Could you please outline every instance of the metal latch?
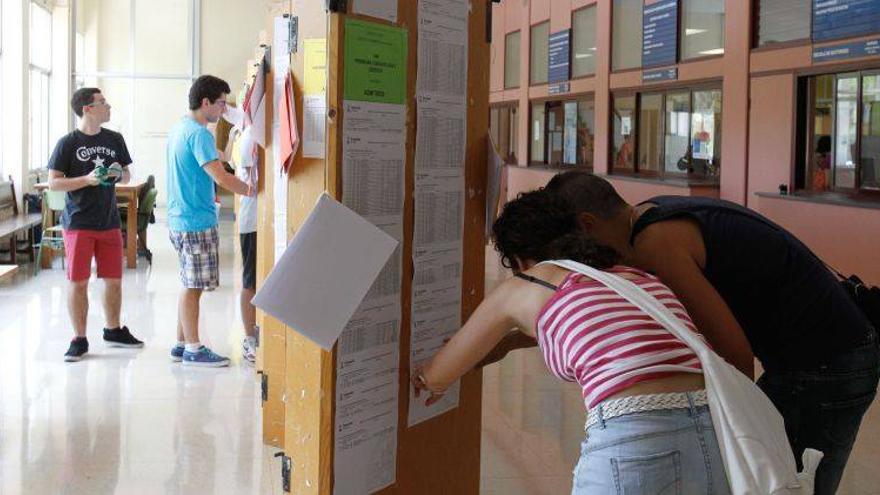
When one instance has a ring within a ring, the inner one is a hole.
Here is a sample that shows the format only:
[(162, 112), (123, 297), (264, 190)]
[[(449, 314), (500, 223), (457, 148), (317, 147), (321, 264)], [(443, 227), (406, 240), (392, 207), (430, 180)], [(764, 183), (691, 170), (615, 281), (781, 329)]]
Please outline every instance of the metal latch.
[(282, 477), (282, 485), (283, 491), (289, 493), (290, 491), (291, 476), (292, 466), (292, 461), (290, 457), (286, 456), (284, 452), (277, 452), (274, 457), (281, 457)]

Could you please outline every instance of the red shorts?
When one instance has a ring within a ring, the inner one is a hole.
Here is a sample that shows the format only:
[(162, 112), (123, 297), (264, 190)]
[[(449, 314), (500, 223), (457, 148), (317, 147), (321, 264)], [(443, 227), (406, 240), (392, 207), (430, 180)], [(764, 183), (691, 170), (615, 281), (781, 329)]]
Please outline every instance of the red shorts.
[(65, 230), (63, 234), (67, 263), (67, 275), (69, 280), (76, 282), (90, 279), (92, 258), (96, 261), (98, 278), (117, 279), (122, 278), (122, 269), (123, 243), (120, 229), (111, 229), (102, 231), (86, 230)]

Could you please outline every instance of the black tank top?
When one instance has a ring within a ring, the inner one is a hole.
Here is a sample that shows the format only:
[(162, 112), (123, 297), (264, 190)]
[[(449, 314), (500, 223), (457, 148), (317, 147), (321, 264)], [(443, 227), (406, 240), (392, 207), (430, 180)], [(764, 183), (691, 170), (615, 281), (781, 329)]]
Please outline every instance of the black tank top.
[(657, 205), (643, 213), (634, 224), (630, 243), (649, 225), (669, 219), (686, 218), (695, 220), (700, 227), (706, 251), (705, 276), (727, 303), (746, 334), (756, 356), (767, 369), (812, 369), (835, 354), (864, 342), (870, 327), (865, 316), (844, 291), (836, 278), (812, 252), (792, 234), (759, 214), (733, 203), (715, 199), (671, 196), (660, 196), (641, 203)]

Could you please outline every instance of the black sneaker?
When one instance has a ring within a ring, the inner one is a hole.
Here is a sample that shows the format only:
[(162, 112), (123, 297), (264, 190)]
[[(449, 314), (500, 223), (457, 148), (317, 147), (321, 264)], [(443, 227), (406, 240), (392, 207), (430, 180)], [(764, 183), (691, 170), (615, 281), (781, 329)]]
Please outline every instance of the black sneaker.
[(72, 340), (69, 348), (64, 357), (65, 362), (73, 362), (80, 361), (83, 355), (87, 353), (89, 345), (86, 337), (77, 337)]
[(125, 325), (123, 327), (115, 329), (109, 329), (105, 328), (103, 332), (103, 340), (107, 343), (108, 347), (139, 348), (143, 347), (144, 343), (132, 336), (129, 330)]

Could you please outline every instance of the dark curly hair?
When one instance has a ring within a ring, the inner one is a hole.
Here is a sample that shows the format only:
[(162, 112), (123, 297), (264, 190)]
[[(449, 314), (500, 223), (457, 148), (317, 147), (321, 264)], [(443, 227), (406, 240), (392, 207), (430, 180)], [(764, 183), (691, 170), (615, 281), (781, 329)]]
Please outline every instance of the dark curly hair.
[(517, 260), (532, 260), (538, 262), (557, 259), (568, 259), (580, 262), (599, 269), (605, 269), (615, 265), (619, 261), (620, 255), (612, 248), (599, 244), (584, 233), (578, 226), (575, 213), (564, 199), (544, 189), (520, 194), (517, 198), (507, 204), (493, 226), (493, 240), (495, 248), (501, 255), (502, 264), (507, 268), (521, 269)]

